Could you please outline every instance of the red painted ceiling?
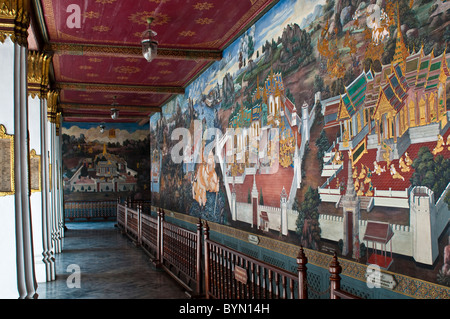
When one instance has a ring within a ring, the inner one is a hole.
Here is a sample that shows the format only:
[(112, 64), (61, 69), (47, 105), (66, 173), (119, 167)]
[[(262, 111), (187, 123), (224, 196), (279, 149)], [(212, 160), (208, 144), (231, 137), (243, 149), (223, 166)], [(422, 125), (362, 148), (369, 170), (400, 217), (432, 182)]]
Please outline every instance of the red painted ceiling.
[[(222, 50), (279, 0), (236, 0), (232, 1), (212, 0), (33, 0), (34, 22), (29, 43), (30, 48), (52, 53), (51, 87), (60, 90), (59, 104), (65, 121), (103, 121), (110, 120), (110, 110), (114, 95), (117, 96), (117, 107), (120, 111), (119, 120), (143, 122), (176, 94), (183, 94), (185, 87), (213, 62), (220, 59)], [(153, 16), (152, 29), (157, 33), (158, 49), (158, 57), (149, 63), (142, 57), (140, 43), (142, 34), (148, 27), (146, 19)]]

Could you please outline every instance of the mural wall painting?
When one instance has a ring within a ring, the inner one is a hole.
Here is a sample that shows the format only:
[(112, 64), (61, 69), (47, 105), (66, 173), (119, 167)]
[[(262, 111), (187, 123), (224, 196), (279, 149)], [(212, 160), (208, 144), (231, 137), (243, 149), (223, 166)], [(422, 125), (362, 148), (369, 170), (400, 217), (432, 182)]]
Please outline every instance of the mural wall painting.
[(129, 196), (136, 199), (150, 199), (150, 187), (149, 132), (148, 124), (143, 126), (136, 124), (112, 123), (102, 123), (104, 129), (100, 130), (100, 124), (90, 123), (64, 123), (62, 129), (63, 169), (64, 185), (64, 197), (66, 201), (75, 200), (115, 200), (119, 196), (124, 198)]
[[(450, 133), (448, 120), (449, 56), (446, 50), (450, 33), (450, 2), (438, 0), (410, 0), (368, 2), (359, 0), (281, 1), (224, 51), (224, 59), (215, 63), (188, 87), (184, 96), (179, 96), (164, 106), (161, 113), (153, 115), (150, 120), (153, 205), (325, 252), (337, 251), (342, 257), (365, 264), (375, 264), (383, 269), (443, 285), (450, 285), (449, 214), (450, 194)], [(84, 165), (95, 165), (94, 157)]]

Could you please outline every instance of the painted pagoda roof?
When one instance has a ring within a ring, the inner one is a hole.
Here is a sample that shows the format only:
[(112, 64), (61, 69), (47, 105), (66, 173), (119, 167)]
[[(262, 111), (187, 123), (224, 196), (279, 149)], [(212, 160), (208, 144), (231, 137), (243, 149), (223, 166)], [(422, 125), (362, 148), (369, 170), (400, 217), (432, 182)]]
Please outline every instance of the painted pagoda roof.
[(365, 241), (372, 241), (384, 244), (388, 243), (393, 236), (394, 234), (392, 228), (389, 224), (380, 222), (368, 221), (365, 233), (363, 239)]
[(446, 76), (450, 75), (448, 67), (449, 58), (447, 58), (445, 52), (439, 56), (435, 57), (432, 51), (429, 55), (424, 55), (423, 48), (406, 59), (406, 64), (405, 77), (409, 86), (414, 87), (417, 89), (432, 90), (436, 88), (439, 82), (439, 77), (443, 71)]
[[(386, 84), (382, 88), (380, 93), (379, 102), (382, 98), (384, 96), (389, 103), (392, 108), (397, 112), (404, 106), (407, 96), (407, 92), (409, 88), (405, 78), (403, 75), (400, 64), (396, 64), (392, 69), (393, 72), (388, 76), (386, 80)], [(377, 108), (375, 112), (376, 113), (378, 109), (379, 103), (377, 103)]]
[(345, 94), (341, 96), (341, 100), (339, 114), (339, 118), (342, 119), (353, 116), (360, 108), (364, 104), (366, 96), (366, 92), (367, 84), (374, 79), (372, 72), (368, 71), (369, 72), (363, 72), (351, 83), (345, 87)]

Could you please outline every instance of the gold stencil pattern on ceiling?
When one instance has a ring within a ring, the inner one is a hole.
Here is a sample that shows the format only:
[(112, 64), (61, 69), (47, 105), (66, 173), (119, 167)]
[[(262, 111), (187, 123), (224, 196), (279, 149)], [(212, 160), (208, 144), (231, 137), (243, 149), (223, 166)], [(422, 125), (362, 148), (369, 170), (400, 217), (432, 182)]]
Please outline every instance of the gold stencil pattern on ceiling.
[(116, 73), (131, 74), (140, 72), (141, 70), (140, 68), (131, 66), (117, 66), (119, 67), (115, 67), (114, 70)]
[(115, 2), (117, 0), (96, 0), (96, 3), (105, 4), (111, 4)]
[(101, 26), (95, 26), (91, 29), (93, 29), (93, 31), (100, 32), (105, 32), (110, 31), (111, 28), (103, 25), (99, 25)]
[(186, 37), (191, 37), (195, 35), (196, 33), (193, 31), (182, 31), (178, 34), (181, 36)]
[(207, 25), (208, 25), (214, 22), (214, 20), (209, 18), (199, 18), (195, 20), (196, 24)]
[(90, 11), (88, 11), (83, 13), (83, 17), (89, 19), (98, 18), (100, 17), (100, 13), (98, 12)]
[(205, 2), (199, 2), (194, 5), (193, 4), (194, 9), (202, 11), (203, 10), (208, 10), (214, 7), (214, 5), (213, 3)]
[[(169, 16), (167, 14), (159, 13), (155, 12), (157, 11), (148, 12), (150, 11), (141, 11), (143, 12), (138, 12), (134, 13), (129, 16), (129, 20), (134, 23), (136, 23), (142, 25), (148, 25), (147, 19), (151, 17), (153, 18), (152, 25), (162, 25), (167, 24), (170, 20)], [(142, 34), (141, 32), (140, 37)]]
[(168, 2), (171, 0), (148, 0), (151, 2), (158, 4), (163, 4)]

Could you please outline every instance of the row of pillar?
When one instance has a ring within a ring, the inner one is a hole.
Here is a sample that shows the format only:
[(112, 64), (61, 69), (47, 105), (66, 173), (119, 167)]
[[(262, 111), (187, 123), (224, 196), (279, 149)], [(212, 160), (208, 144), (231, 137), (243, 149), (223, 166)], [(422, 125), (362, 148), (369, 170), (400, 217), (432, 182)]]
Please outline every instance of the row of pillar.
[[(29, 24), (29, 1), (14, 0), (2, 5), (12, 7), (3, 11), (10, 15), (1, 18), (5, 21), (0, 27), (0, 62), (2, 66), (2, 73), (0, 77), (0, 93), (2, 100), (2, 113), (0, 123), (4, 129), (0, 151), (0, 167), (11, 167), (10, 171), (3, 169), (0, 178), (0, 269), (0, 298), (10, 298), (29, 299), (38, 297), (37, 289), (39, 282), (56, 280), (55, 263), (55, 255), (61, 252), (64, 233), (61, 157), (61, 143), (59, 133), (60, 117), (57, 111), (58, 92), (49, 91), (48, 84), (50, 57), (43, 53), (29, 51), (27, 43), (27, 31)], [(8, 139), (12, 141), (10, 145), (4, 142)]]

